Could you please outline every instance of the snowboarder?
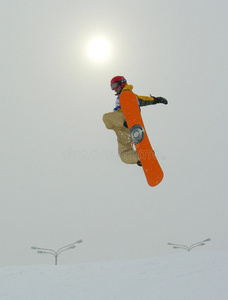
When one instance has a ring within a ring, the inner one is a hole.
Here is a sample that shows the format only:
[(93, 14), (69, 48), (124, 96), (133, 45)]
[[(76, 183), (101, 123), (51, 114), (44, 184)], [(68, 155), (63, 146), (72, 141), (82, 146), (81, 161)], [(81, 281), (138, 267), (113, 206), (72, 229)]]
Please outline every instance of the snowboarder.
[[(136, 164), (140, 166), (142, 165), (139, 159), (138, 154), (136, 150), (134, 150), (133, 144), (133, 140), (131, 136), (123, 113), (120, 106), (119, 99), (121, 93), (128, 90), (132, 91), (134, 86), (127, 84), (127, 80), (122, 76), (116, 76), (112, 78), (110, 83), (111, 89), (115, 91), (116, 98), (114, 111), (103, 115), (103, 121), (107, 129), (110, 129), (115, 131), (117, 137), (118, 147), (118, 153), (122, 161), (127, 164)], [(152, 105), (160, 103), (167, 105), (168, 101), (162, 97), (146, 96), (139, 96), (135, 94), (137, 97), (138, 103), (140, 107), (143, 106)]]

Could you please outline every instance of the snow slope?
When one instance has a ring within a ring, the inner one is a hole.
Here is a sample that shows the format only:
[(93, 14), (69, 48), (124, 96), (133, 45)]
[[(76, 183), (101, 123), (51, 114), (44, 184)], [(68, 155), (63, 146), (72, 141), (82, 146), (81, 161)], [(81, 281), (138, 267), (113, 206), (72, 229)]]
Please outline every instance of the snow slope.
[(0, 300), (7, 300), (92, 300), (161, 300), (165, 299), (174, 300), (224, 300), (228, 299), (228, 253), (224, 252), (214, 252), (210, 253), (196, 252), (195, 251), (171, 255), (131, 261), (118, 261), (91, 263), (66, 266), (13, 266), (0, 268)]

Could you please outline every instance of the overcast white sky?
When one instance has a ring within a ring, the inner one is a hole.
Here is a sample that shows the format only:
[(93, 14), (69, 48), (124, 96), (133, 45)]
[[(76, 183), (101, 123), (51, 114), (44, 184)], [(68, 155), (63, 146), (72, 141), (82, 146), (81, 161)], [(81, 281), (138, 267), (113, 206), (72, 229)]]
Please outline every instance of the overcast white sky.
[[(0, 0), (1, 72), (1, 119), (0, 260), (0, 265), (52, 264), (52, 258), (39, 255), (29, 247), (34, 246), (56, 249), (80, 239), (84, 241), (75, 249), (63, 254), (58, 263), (67, 264), (90, 261), (140, 258), (177, 251), (167, 246), (167, 242), (191, 244), (209, 237), (213, 240), (206, 246), (210, 250), (228, 250), (227, 154), (228, 150), (227, 136), (228, 80), (228, 34), (228, 2), (221, 0), (172, 0), (113, 1), (41, 0)], [(165, 175), (161, 184), (154, 188), (148, 186), (141, 167), (123, 164), (118, 157), (116, 138), (113, 132), (106, 129), (102, 121), (102, 114), (113, 110), (115, 97), (109, 86), (110, 79), (116, 75), (124, 75), (137, 94), (167, 97), (169, 106), (159, 105), (142, 108), (142, 114), (149, 137)], [(96, 36), (103, 36), (110, 42), (111, 52), (109, 59), (103, 62), (92, 62), (87, 53), (87, 43)]]

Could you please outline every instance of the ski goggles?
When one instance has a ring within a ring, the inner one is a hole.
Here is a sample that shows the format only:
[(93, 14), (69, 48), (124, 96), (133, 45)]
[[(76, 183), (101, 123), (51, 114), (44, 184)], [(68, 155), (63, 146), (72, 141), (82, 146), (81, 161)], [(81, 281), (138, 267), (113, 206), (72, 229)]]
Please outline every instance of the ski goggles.
[(121, 84), (118, 82), (113, 82), (115, 83), (111, 84), (111, 89), (114, 90)]

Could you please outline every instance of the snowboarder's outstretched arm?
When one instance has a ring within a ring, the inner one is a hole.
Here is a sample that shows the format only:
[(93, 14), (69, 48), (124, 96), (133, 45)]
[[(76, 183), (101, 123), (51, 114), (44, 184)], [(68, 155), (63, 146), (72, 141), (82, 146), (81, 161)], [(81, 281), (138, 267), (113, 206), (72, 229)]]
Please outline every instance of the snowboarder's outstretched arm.
[(137, 96), (140, 106), (154, 105), (155, 104), (161, 103), (167, 105), (168, 103), (168, 102), (165, 98), (161, 97), (155, 97), (151, 95), (149, 96), (151, 97), (145, 96), (138, 96), (137, 94)]

